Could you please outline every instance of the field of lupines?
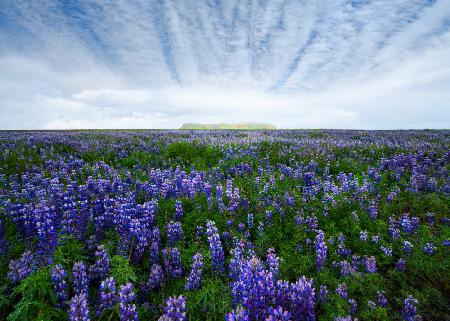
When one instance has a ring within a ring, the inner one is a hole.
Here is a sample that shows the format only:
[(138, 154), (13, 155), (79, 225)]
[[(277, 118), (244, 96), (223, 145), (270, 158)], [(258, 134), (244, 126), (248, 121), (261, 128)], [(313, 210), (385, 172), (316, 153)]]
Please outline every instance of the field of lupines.
[(450, 131), (334, 131), (330, 130), (276, 131), (154, 131), (0, 132), (0, 320), (293, 320), (450, 320)]

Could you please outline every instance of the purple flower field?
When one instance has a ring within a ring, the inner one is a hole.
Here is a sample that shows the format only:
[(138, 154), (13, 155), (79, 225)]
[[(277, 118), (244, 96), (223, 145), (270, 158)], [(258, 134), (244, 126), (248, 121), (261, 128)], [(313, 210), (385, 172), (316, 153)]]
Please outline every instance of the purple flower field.
[(450, 320), (450, 130), (394, 131), (318, 130), (191, 130), (146, 130), (100, 131), (0, 131), (0, 320), (260, 320), (267, 321), (308, 320)]

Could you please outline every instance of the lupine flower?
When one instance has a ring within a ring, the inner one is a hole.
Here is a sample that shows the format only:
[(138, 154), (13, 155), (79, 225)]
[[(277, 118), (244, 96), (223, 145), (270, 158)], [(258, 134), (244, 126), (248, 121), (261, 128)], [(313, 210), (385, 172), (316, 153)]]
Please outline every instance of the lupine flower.
[(267, 253), (266, 262), (268, 269), (271, 272), (274, 279), (277, 279), (279, 274), (279, 268), (280, 260), (276, 255), (275, 251), (273, 248), (269, 248)]
[(301, 276), (297, 282), (291, 285), (290, 294), (290, 303), (291, 307), (290, 310), (292, 314), (294, 320), (314, 321), (315, 319), (314, 304), (315, 306), (315, 294), (313, 284), (313, 279), (308, 280), (305, 276)]
[(90, 320), (88, 303), (87, 300), (87, 294), (83, 292), (79, 294), (77, 294), (73, 297), (72, 298), (70, 302), (70, 306), (68, 312), (70, 321), (88, 321)]
[(73, 286), (75, 294), (79, 294), (83, 293), (88, 294), (88, 278), (86, 272), (86, 268), (83, 262), (76, 262), (73, 266), (72, 275), (73, 273)]
[(390, 247), (380, 246), (380, 248), (383, 252), (386, 257), (391, 257), (392, 255), (392, 248)]
[(401, 272), (405, 271), (406, 266), (406, 262), (405, 259), (401, 258), (397, 261), (396, 265), (396, 269)]
[(241, 268), (238, 279), (231, 285), (231, 291), (234, 305), (241, 304), (245, 309), (249, 315), (257, 319), (261, 319), (265, 317), (265, 310), (273, 298), (275, 293), (274, 283), (272, 274), (264, 269), (260, 261), (257, 257), (253, 257), (253, 258), (245, 262)]
[(383, 307), (387, 307), (387, 299), (384, 293), (384, 291), (377, 291), (377, 302), (379, 306)]
[(185, 297), (180, 295), (179, 297), (170, 297), (166, 300), (166, 304), (164, 308), (164, 315), (159, 318), (159, 321), (184, 321), (187, 319), (186, 316), (186, 299)]
[(177, 221), (181, 221), (181, 220), (183, 216), (183, 210), (181, 201), (177, 200), (175, 204), (175, 209), (174, 220)]
[(115, 281), (113, 277), (109, 277), (101, 282), (100, 287), (100, 298), (99, 302), (100, 302), (97, 312), (97, 316), (101, 316), (104, 311), (113, 307), (117, 301)]
[(360, 230), (360, 240), (365, 242), (367, 240), (368, 236), (368, 232), (366, 230), (362, 230), (361, 232)]
[(347, 287), (345, 283), (342, 283), (341, 285), (340, 283), (336, 289), (336, 293), (340, 296), (345, 299), (347, 299), (348, 296), (347, 291)]
[(280, 306), (276, 308), (270, 307), (268, 310), (268, 315), (265, 321), (290, 321), (291, 319), (291, 315), (288, 311), (282, 310), (284, 309)]
[(413, 321), (418, 320), (416, 305), (418, 304), (418, 300), (417, 300), (411, 295), (409, 295), (404, 301), (405, 306), (404, 307), (402, 311), (402, 319), (408, 321)]
[(365, 257), (365, 261), (364, 262), (367, 274), (368, 273), (375, 273), (377, 272), (376, 263), (376, 258), (373, 256), (369, 257)]
[(110, 264), (107, 251), (103, 245), (99, 245), (95, 254), (96, 259), (94, 265), (91, 266), (90, 271), (91, 277), (101, 279), (105, 278), (109, 270), (110, 266)]
[(355, 315), (357, 311), (357, 304), (356, 300), (353, 299), (349, 299), (348, 301), (350, 305), (350, 313), (351, 315)]
[(163, 258), (165, 270), (168, 275), (174, 278), (180, 278), (183, 273), (183, 270), (181, 262), (181, 257), (180, 252), (178, 248), (165, 248), (163, 251)]
[(369, 207), (368, 212), (370, 219), (375, 220), (377, 218), (378, 214), (378, 207), (376, 202), (372, 202), (370, 206)]
[(423, 252), (428, 255), (431, 255), (435, 253), (436, 249), (436, 247), (431, 243), (426, 243), (423, 249)]
[(198, 252), (193, 257), (194, 262), (193, 263), (191, 271), (187, 279), (187, 283), (185, 287), (185, 290), (196, 290), (200, 287), (201, 283), (202, 272), (203, 266), (203, 258), (202, 254)]
[(325, 266), (327, 254), (327, 246), (324, 239), (324, 232), (318, 229), (315, 241), (316, 259), (316, 264), (318, 269), (320, 270)]
[(238, 308), (232, 311), (225, 316), (225, 321), (250, 321), (250, 318), (247, 313), (242, 307), (238, 307)]
[(150, 257), (150, 261), (153, 263), (159, 263), (160, 259), (159, 256), (161, 244), (160, 232), (159, 228), (155, 227), (152, 232), (151, 239), (151, 243), (149, 251)]
[(249, 213), (247, 217), (247, 225), (249, 229), (252, 229), (254, 225), (254, 215), (251, 213)]
[(132, 283), (127, 283), (126, 285), (122, 285), (119, 292), (119, 308), (121, 321), (137, 321), (138, 317), (136, 309), (136, 305), (130, 302), (135, 301), (136, 295), (134, 292)]
[(328, 298), (328, 291), (327, 286), (323, 285), (321, 285), (319, 289), (318, 297), (318, 301), (321, 303), (323, 303), (327, 302)]
[(36, 266), (35, 259), (33, 255), (30, 251), (25, 251), (22, 255), (20, 259), (15, 260), (11, 260), (9, 264), (9, 270), (7, 274), (11, 282), (14, 283), (20, 282), (22, 280), (34, 271)]
[(413, 246), (411, 242), (407, 241), (403, 241), (403, 250), (404, 252), (410, 254), (408, 253), (412, 253)]
[(55, 291), (57, 295), (58, 303), (59, 306), (62, 306), (65, 301), (67, 301), (68, 297), (66, 289), (67, 287), (66, 279), (67, 277), (67, 273), (63, 268), (61, 264), (59, 264), (54, 267), (53, 267), (50, 272), (51, 276), (52, 283), (53, 281)]
[(181, 223), (179, 222), (170, 221), (167, 226), (167, 232), (168, 240), (168, 244), (171, 246), (176, 245), (174, 244), (182, 239), (182, 230)]
[(214, 272), (220, 273), (224, 271), (224, 255), (221, 242), (219, 236), (218, 231), (213, 221), (208, 220), (206, 225), (207, 229), (208, 240), (212, 261), (212, 268)]
[(196, 234), (197, 240), (201, 240), (201, 239), (204, 234), (204, 230), (203, 226), (197, 226), (196, 229)]
[(164, 279), (164, 276), (163, 271), (161, 266), (157, 264), (153, 264), (150, 271), (148, 281), (147, 280), (146, 286), (147, 290), (152, 291), (161, 287)]

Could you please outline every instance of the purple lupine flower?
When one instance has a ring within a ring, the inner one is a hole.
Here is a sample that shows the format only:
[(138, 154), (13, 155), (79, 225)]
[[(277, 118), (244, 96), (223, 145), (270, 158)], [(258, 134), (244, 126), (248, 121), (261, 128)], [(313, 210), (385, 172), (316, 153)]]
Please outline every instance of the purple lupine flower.
[(250, 213), (249, 213), (247, 217), (247, 225), (249, 229), (252, 229), (254, 225), (254, 214)]
[(411, 242), (406, 240), (404, 241), (403, 242), (403, 249), (402, 249), (404, 252), (409, 254), (412, 253), (413, 246)]
[(275, 290), (273, 277), (271, 273), (264, 269), (260, 261), (257, 257), (253, 257), (253, 258), (245, 262), (242, 266), (237, 280), (231, 284), (231, 292), (233, 299), (233, 304), (236, 305), (241, 304), (252, 318), (259, 320), (265, 317), (266, 309), (272, 300), (275, 294)]
[(181, 257), (180, 252), (178, 248), (165, 248), (163, 251), (163, 257), (165, 272), (170, 276), (174, 278), (179, 278), (182, 276), (183, 272), (183, 268), (181, 262)]
[(212, 266), (213, 272), (220, 273), (224, 271), (224, 254), (219, 236), (218, 231), (214, 222), (209, 220), (208, 220), (206, 224), (207, 228), (208, 241), (212, 260)]
[(360, 240), (365, 242), (367, 240), (368, 236), (368, 232), (366, 230), (362, 230), (361, 232), (360, 230)]
[(416, 305), (418, 304), (418, 300), (416, 299), (411, 295), (409, 295), (404, 301), (405, 306), (404, 307), (402, 311), (402, 319), (406, 321), (414, 321), (419, 320), (417, 313)]
[(90, 320), (89, 309), (87, 299), (87, 294), (83, 292), (82, 293), (74, 295), (71, 300), (70, 302), (70, 306), (68, 312), (70, 321), (88, 321)]
[(345, 299), (347, 299), (348, 296), (347, 291), (347, 285), (344, 283), (341, 284), (340, 283), (336, 289), (336, 293), (340, 296)]
[(146, 286), (147, 290), (152, 291), (161, 287), (164, 280), (164, 276), (162, 267), (158, 264), (153, 264), (150, 271), (148, 280), (146, 284)]
[(266, 262), (268, 270), (271, 272), (274, 279), (277, 279), (279, 274), (279, 270), (280, 260), (276, 255), (275, 251), (273, 248), (269, 248), (267, 253)]
[(265, 215), (265, 219), (268, 226), (271, 226), (272, 224), (273, 219), (273, 215), (271, 210), (266, 210)]
[(380, 248), (386, 257), (392, 257), (392, 248), (387, 246), (388, 247), (382, 246), (380, 246)]
[(55, 291), (57, 295), (58, 302), (58, 306), (62, 307), (64, 303), (68, 299), (68, 295), (66, 290), (67, 286), (66, 280), (67, 276), (67, 273), (63, 268), (61, 264), (59, 264), (52, 268), (50, 272)]
[(90, 267), (90, 274), (91, 278), (96, 279), (104, 279), (109, 271), (110, 266), (110, 262), (108, 256), (108, 254), (104, 246), (105, 245), (99, 245), (95, 253), (95, 255), (96, 259), (94, 264)]
[(388, 302), (386, 297), (384, 291), (377, 291), (377, 301), (378, 305), (385, 308), (386, 307), (387, 307)]
[(373, 235), (371, 239), (373, 243), (378, 243), (380, 240), (380, 236), (378, 235)]
[(284, 310), (283, 309), (281, 306), (277, 307), (278, 308), (269, 307), (268, 311), (268, 315), (265, 321), (290, 321), (291, 319), (291, 315), (288, 311)]
[(349, 299), (348, 301), (350, 305), (350, 313), (351, 315), (355, 315), (357, 311), (357, 304), (356, 300), (353, 299)]
[(345, 238), (345, 237), (341, 232), (338, 237), (338, 249), (337, 251), (338, 255), (342, 256), (346, 256), (351, 254), (351, 250), (345, 248), (345, 242), (344, 244)]
[(368, 209), (368, 212), (370, 219), (375, 220), (377, 218), (378, 214), (378, 206), (376, 202), (372, 202)]
[(100, 298), (99, 302), (100, 302), (98, 309), (96, 313), (97, 316), (101, 316), (105, 310), (112, 308), (115, 304), (117, 300), (116, 291), (116, 285), (115, 281), (113, 277), (109, 277), (101, 282), (100, 287)]
[(184, 321), (187, 319), (186, 314), (187, 309), (186, 308), (186, 299), (185, 297), (180, 295), (179, 297), (170, 297), (166, 300), (166, 304), (164, 308), (164, 315), (159, 318), (159, 321)]
[(76, 262), (73, 266), (72, 272), (73, 276), (73, 286), (75, 294), (79, 294), (83, 293), (88, 294), (88, 277), (86, 273), (86, 268), (83, 262)]
[(318, 300), (321, 303), (326, 303), (328, 299), (328, 290), (326, 285), (322, 285), (319, 287)]
[(297, 282), (291, 285), (290, 292), (290, 302), (293, 319), (296, 320), (314, 321), (315, 319), (314, 304), (315, 306), (315, 290), (313, 286), (313, 279), (308, 280), (305, 276), (301, 276)]
[(175, 209), (174, 220), (177, 221), (181, 221), (181, 220), (183, 216), (183, 210), (181, 201), (177, 200), (175, 204)]
[(136, 309), (136, 305), (130, 302), (135, 301), (136, 295), (133, 289), (133, 283), (127, 283), (126, 285), (122, 285), (119, 292), (119, 299), (118, 297), (119, 304), (119, 308), (121, 321), (137, 321), (138, 317)]
[(242, 307), (238, 307), (237, 309), (233, 310), (225, 316), (225, 321), (250, 321), (250, 318), (247, 313)]
[(327, 254), (327, 246), (324, 239), (324, 232), (318, 229), (317, 234), (315, 240), (316, 259), (316, 263), (318, 270), (320, 270), (325, 266)]
[(193, 257), (194, 262), (193, 263), (191, 271), (188, 277), (187, 278), (187, 283), (185, 287), (185, 290), (196, 290), (200, 287), (201, 283), (202, 272), (203, 266), (203, 258), (202, 254), (198, 251)]
[(196, 237), (198, 241), (199, 239), (199, 242), (204, 234), (204, 227), (202, 226), (197, 226), (196, 229)]
[(351, 266), (348, 262), (344, 260), (344, 261), (339, 262), (339, 265), (341, 269), (341, 277), (344, 277), (352, 273), (353, 270)]
[(376, 273), (377, 271), (376, 263), (376, 259), (374, 256), (368, 257), (366, 255), (364, 262), (364, 263), (366, 270), (367, 273)]
[(160, 231), (159, 228), (155, 227), (152, 231), (151, 236), (151, 243), (149, 251), (150, 257), (150, 261), (153, 263), (159, 263), (160, 259), (159, 258), (160, 249), (161, 245)]
[(11, 260), (9, 264), (9, 270), (7, 274), (8, 278), (12, 283), (16, 283), (21, 281), (35, 270), (36, 264), (34, 256), (30, 251), (25, 251), (19, 259), (15, 260)]
[(426, 243), (423, 249), (423, 252), (428, 255), (431, 255), (435, 253), (436, 249), (436, 247), (431, 243)]
[(167, 226), (167, 232), (168, 240), (168, 244), (171, 246), (176, 245), (174, 244), (182, 239), (182, 230), (181, 223), (179, 222), (170, 221)]
[(405, 259), (401, 258), (397, 261), (396, 265), (396, 269), (401, 272), (404, 272), (406, 267), (406, 263)]

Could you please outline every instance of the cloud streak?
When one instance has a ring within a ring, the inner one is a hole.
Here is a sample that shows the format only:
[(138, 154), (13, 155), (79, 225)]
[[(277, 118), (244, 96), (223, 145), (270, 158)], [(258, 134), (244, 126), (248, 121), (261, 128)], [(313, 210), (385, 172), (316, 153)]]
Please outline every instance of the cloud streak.
[(184, 0), (150, 1), (101, 1), (59, 2), (7, 0), (0, 5), (0, 128), (160, 128), (177, 127), (184, 122), (259, 121), (274, 123), (279, 127), (386, 128), (450, 128), (450, 1), (288, 1), (188, 1)]

